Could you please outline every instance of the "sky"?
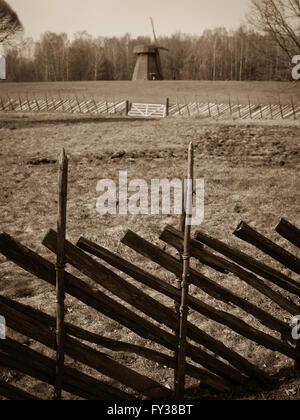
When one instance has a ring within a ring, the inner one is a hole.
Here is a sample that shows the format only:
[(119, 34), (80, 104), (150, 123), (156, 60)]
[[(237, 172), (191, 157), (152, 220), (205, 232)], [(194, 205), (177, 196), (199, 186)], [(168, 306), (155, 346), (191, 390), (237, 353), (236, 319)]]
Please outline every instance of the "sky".
[(153, 36), (149, 18), (153, 16), (157, 36), (170, 35), (179, 31), (193, 35), (201, 35), (204, 29), (210, 29), (223, 26), (229, 29), (238, 27), (244, 20), (250, 0), (7, 0), (17, 13), (25, 29), (25, 35), (37, 40), (43, 32), (50, 31), (58, 33), (66, 32), (71, 39), (73, 34), (79, 31), (85, 30), (95, 37), (100, 36), (108, 37), (124, 35), (129, 32), (133, 37), (141, 36)]

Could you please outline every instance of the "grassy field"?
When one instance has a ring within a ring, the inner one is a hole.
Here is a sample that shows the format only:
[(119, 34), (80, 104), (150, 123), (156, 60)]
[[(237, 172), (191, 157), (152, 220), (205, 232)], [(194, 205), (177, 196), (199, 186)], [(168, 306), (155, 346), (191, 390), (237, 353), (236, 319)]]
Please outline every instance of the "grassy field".
[(252, 103), (271, 104), (276, 104), (280, 101), (282, 104), (291, 103), (291, 97), (297, 104), (300, 100), (300, 83), (292, 82), (233, 82), (227, 81), (223, 82), (197, 81), (172, 81), (140, 82), (122, 81), (118, 82), (112, 81), (101, 81), (97, 82), (68, 82), (46, 83), (12, 83), (0, 82), (0, 96), (4, 95), (16, 96), (20, 95), (39, 96), (72, 95), (100, 98), (122, 100), (129, 100), (132, 102), (143, 102), (164, 103), (168, 96), (172, 104), (176, 102), (182, 103), (199, 101), (204, 102), (210, 100), (210, 102), (227, 103), (231, 99), (232, 103), (248, 104), (248, 97)]
[[(295, 122), (274, 125), (246, 122), (242, 124), (218, 123), (194, 119), (166, 119), (159, 121), (140, 121), (124, 119), (96, 119), (82, 118), (78, 120), (71, 116), (33, 116), (19, 117), (13, 114), (0, 116), (1, 193), (0, 206), (0, 228), (34, 250), (54, 261), (54, 257), (40, 244), (48, 229), (56, 227), (57, 189), (57, 157), (64, 146), (70, 158), (69, 178), (68, 239), (74, 242), (82, 235), (117, 253), (167, 281), (173, 283), (173, 276), (121, 245), (120, 240), (128, 228), (164, 248), (158, 237), (165, 224), (178, 225), (178, 218), (173, 216), (129, 216), (123, 217), (99, 216), (96, 211), (96, 183), (103, 178), (118, 179), (118, 170), (127, 170), (129, 179), (138, 177), (147, 179), (181, 177), (185, 174), (187, 144), (193, 140), (195, 147), (195, 176), (205, 178), (205, 219), (201, 229), (218, 238), (249, 252), (261, 260), (271, 261), (261, 253), (233, 237), (232, 232), (242, 219), (300, 257), (300, 253), (275, 234), (274, 228), (282, 216), (300, 226), (300, 208), (299, 171), (300, 167), (299, 126)], [(54, 289), (19, 269), (0, 255), (0, 293), (53, 314), (55, 306)], [(292, 361), (277, 353), (266, 350), (212, 321), (192, 312), (191, 318), (194, 323), (269, 373), (275, 374), (292, 366)], [(68, 296), (66, 316), (68, 321), (105, 336), (141, 344), (145, 342), (134, 334)], [(290, 316), (266, 298), (234, 277), (218, 274), (209, 268), (198, 267), (202, 272), (224, 286), (255, 303), (275, 316), (290, 322)], [(172, 371), (143, 360), (136, 356), (106, 352), (117, 360), (169, 387), (173, 385)], [(43, 398), (51, 398), (50, 387), (29, 380), (22, 375), (1, 369), (0, 376)], [(219, 309), (230, 311), (251, 325), (266, 331), (255, 319), (238, 309), (223, 304), (192, 286), (192, 294)], [(278, 391), (243, 397), (249, 399), (300, 399), (300, 382), (294, 381)], [(172, 301), (149, 289), (142, 287), (152, 296), (173, 308)], [(36, 89), (40, 93), (47, 89), (46, 85), (21, 85), (20, 89)], [(92, 84), (73, 84), (72, 91), (77, 88), (86, 91), (86, 86), (96, 86)], [(215, 398), (198, 390), (194, 397), (203, 398)], [(121, 159), (110, 159), (115, 152), (126, 152)], [(1, 87), (11, 93), (14, 86), (4, 83)], [(38, 345), (22, 337), (23, 342), (40, 349)], [(104, 85), (108, 94), (110, 84), (99, 83), (99, 92)], [(189, 379), (188, 386), (193, 388), (196, 384)], [(269, 96), (276, 92), (270, 85)], [(100, 377), (95, 371), (87, 370), (91, 374)], [(182, 86), (175, 82), (169, 86)], [(75, 362), (67, 361), (71, 365), (77, 366)], [(297, 280), (296, 275), (286, 272)], [(149, 87), (160, 85), (149, 83)]]

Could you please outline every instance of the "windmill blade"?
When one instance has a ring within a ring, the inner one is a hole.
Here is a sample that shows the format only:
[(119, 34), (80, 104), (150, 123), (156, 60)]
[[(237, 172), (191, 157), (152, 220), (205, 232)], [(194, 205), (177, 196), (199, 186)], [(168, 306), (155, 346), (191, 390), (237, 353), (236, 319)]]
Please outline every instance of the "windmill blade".
[(154, 26), (154, 22), (152, 17), (150, 17), (151, 25), (152, 25), (153, 35), (155, 43), (157, 43), (157, 40)]
[(156, 47), (161, 50), (169, 51), (169, 49), (161, 46)]

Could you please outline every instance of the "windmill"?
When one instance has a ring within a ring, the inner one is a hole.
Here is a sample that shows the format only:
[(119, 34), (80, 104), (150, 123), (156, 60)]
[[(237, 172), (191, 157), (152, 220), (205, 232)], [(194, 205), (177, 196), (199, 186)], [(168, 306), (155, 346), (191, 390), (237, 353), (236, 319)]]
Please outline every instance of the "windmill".
[(158, 42), (156, 36), (153, 19), (150, 18), (151, 23), (153, 32), (154, 44), (148, 45), (139, 45), (134, 48), (134, 52), (137, 56), (137, 59), (134, 71), (132, 81), (144, 80), (163, 80), (163, 75), (160, 56), (160, 50), (168, 51), (168, 49), (158, 45)]

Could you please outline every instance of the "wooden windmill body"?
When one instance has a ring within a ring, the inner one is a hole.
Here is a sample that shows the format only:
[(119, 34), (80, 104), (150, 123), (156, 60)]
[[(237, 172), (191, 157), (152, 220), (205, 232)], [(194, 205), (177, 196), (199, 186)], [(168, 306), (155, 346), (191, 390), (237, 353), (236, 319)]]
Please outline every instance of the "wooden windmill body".
[(139, 45), (134, 48), (134, 52), (137, 56), (137, 59), (132, 79), (133, 81), (146, 80), (163, 80), (163, 74), (160, 56), (160, 50), (164, 50), (168, 51), (167, 49), (158, 45), (153, 22), (152, 17), (151, 20), (155, 44), (151, 45)]

